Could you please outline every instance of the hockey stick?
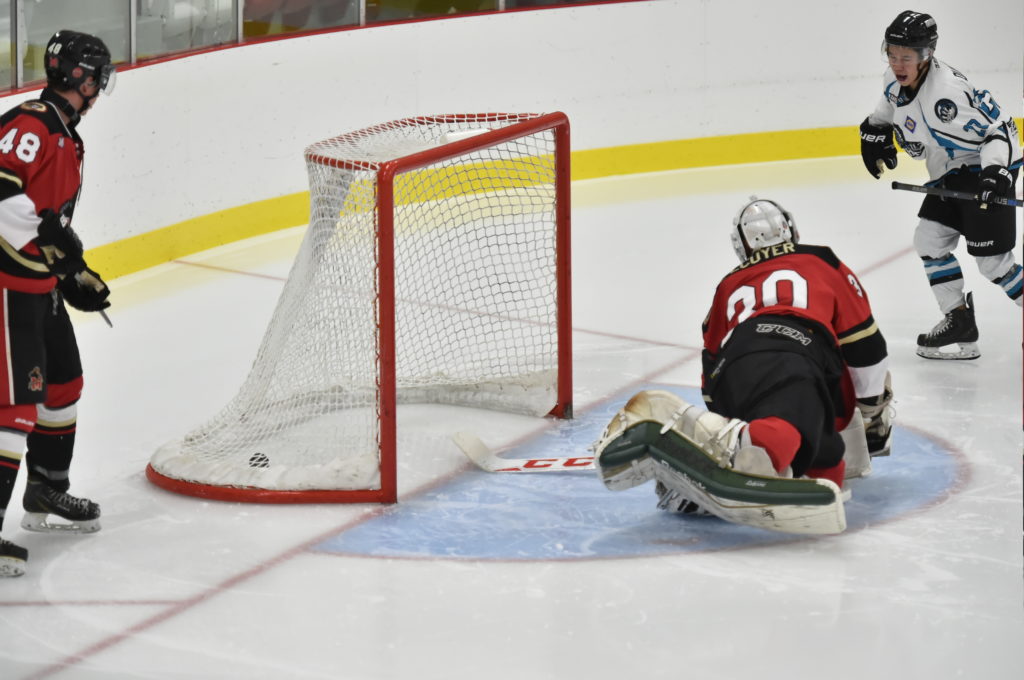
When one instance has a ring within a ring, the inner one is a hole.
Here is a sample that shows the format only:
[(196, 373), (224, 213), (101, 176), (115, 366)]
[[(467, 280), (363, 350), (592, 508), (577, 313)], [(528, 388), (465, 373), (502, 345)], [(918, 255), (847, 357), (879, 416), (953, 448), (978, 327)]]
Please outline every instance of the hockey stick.
[(594, 469), (594, 456), (535, 458), (502, 458), (492, 451), (474, 434), (467, 432), (457, 432), (451, 436), (452, 440), (465, 455), (478, 467), (487, 472), (521, 472), (526, 473), (549, 472), (559, 472)]
[[(897, 190), (903, 190), (933, 195), (948, 198), (953, 198), (974, 201), (978, 201), (978, 195), (967, 192), (947, 189), (939, 187), (932, 187), (909, 184), (893, 181), (892, 184), (892, 189)], [(1012, 207), (1024, 207), (1024, 202), (1016, 199), (1001, 197), (992, 197), (991, 203)]]

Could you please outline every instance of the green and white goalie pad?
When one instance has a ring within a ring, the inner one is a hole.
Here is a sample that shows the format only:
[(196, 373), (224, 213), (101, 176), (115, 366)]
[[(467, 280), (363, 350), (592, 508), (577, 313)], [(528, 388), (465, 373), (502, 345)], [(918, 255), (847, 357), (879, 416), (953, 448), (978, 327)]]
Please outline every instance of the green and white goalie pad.
[(838, 534), (846, 529), (844, 493), (832, 481), (821, 479), (796, 479), (739, 472), (722, 464), (692, 439), (674, 427), (667, 428), (659, 419), (633, 421), (617, 432), (606, 432), (606, 437), (599, 444), (599, 467), (609, 489), (626, 488), (653, 477), (716, 516), (727, 521), (782, 532), (800, 534)]

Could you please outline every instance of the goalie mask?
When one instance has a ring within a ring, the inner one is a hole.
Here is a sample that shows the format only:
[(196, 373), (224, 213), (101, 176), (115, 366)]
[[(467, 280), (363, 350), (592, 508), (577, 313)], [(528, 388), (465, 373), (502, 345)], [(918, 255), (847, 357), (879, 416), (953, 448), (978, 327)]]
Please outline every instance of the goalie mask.
[(787, 242), (798, 243), (799, 235), (791, 214), (773, 201), (751, 197), (750, 202), (743, 206), (734, 219), (731, 238), (734, 249), (741, 262), (745, 262), (753, 252), (760, 248)]

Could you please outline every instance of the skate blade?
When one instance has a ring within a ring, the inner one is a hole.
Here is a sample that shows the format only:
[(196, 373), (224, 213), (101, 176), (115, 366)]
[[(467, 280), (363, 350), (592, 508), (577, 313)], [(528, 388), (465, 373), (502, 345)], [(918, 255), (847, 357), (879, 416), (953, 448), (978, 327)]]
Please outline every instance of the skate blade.
[(0, 557), (0, 577), (16, 577), (25, 574), (25, 561), (16, 558), (8, 557)]
[(26, 512), (23, 517), (21, 523), (22, 528), (29, 531), (45, 533), (67, 533), (86, 534), (98, 532), (101, 528), (99, 520), (69, 520), (65, 523), (50, 522), (48, 513), (36, 513)]
[(976, 343), (971, 342), (965, 343), (957, 343), (958, 347), (958, 351), (943, 352), (941, 347), (926, 347), (918, 346), (916, 351), (917, 355), (927, 359), (944, 360), (970, 360), (980, 358), (980, 352)]

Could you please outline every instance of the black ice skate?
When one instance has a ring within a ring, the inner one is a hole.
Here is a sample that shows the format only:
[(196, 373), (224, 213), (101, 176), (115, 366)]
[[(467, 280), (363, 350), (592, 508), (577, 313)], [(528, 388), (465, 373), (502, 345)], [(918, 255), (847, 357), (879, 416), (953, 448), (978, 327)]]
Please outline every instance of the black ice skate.
[(24, 574), (29, 551), (5, 539), (0, 538), (0, 577), (15, 577)]
[[(100, 509), (99, 505), (85, 498), (79, 498), (54, 489), (43, 482), (29, 480), (23, 500), (24, 514), (21, 523), (22, 528), (32, 531), (45, 532), (64, 531), (74, 533), (92, 533), (100, 530)], [(53, 515), (65, 521), (55, 523), (50, 520), (49, 515)]]
[[(922, 357), (930, 359), (955, 360), (977, 359), (980, 355), (977, 344), (979, 334), (975, 321), (972, 293), (968, 293), (963, 306), (957, 308), (946, 314), (944, 319), (928, 333), (919, 335), (917, 341), (918, 345), (917, 354)], [(957, 344), (958, 350), (943, 352), (941, 348)]]

